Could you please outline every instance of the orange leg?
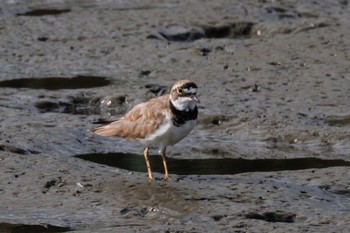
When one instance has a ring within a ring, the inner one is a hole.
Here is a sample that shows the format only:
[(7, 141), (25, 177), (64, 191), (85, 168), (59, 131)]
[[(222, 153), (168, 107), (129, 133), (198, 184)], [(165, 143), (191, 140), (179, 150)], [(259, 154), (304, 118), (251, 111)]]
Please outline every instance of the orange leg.
[(149, 158), (149, 149), (147, 146), (144, 151), (144, 155), (146, 162), (148, 173), (148, 178), (149, 180), (153, 180), (153, 177), (150, 164), (149, 160), (148, 156)]
[(164, 180), (168, 180), (169, 174), (168, 175), (168, 170), (166, 160), (166, 147), (163, 147), (161, 151), (162, 161), (163, 159), (163, 164), (165, 172)]

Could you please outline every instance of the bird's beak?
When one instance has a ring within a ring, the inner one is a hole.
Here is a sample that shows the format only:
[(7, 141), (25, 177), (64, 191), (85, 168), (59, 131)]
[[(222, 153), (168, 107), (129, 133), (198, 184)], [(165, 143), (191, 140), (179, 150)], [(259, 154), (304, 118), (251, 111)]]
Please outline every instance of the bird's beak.
[(192, 100), (198, 103), (200, 103), (200, 101), (197, 97), (196, 95), (192, 95), (191, 98)]

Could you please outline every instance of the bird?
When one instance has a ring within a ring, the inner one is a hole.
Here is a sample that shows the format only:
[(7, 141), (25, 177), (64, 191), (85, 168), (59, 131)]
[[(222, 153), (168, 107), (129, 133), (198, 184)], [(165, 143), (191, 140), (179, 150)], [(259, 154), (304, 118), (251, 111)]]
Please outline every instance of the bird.
[(180, 80), (175, 83), (168, 94), (153, 98), (145, 102), (136, 105), (122, 117), (118, 119), (110, 121), (104, 125), (91, 129), (96, 134), (102, 136), (118, 137), (140, 141), (145, 147), (143, 154), (145, 159), (148, 173), (148, 179), (153, 181), (153, 176), (149, 158), (149, 148), (153, 146), (159, 146), (159, 152), (162, 158), (164, 169), (164, 180), (168, 180), (169, 174), (166, 159), (166, 147), (172, 146), (180, 141), (188, 135), (197, 124), (198, 109), (197, 104), (200, 102), (197, 96), (198, 87), (195, 83), (189, 80)]

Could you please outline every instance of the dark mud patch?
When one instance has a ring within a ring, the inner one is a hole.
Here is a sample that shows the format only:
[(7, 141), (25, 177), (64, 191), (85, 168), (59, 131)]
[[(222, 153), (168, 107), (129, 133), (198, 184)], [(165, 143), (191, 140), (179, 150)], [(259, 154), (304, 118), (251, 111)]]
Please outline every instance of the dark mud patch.
[(42, 191), (43, 194), (46, 194), (52, 187), (57, 186), (61, 186), (63, 185), (62, 180), (62, 178), (60, 177), (56, 178), (54, 178), (49, 180), (46, 182)]
[(153, 84), (148, 84), (144, 87), (146, 88), (150, 91), (148, 92), (151, 93), (156, 96), (160, 96), (166, 94), (164, 93), (168, 92), (168, 87), (163, 85)]
[(339, 189), (335, 190), (331, 190), (331, 192), (336, 194), (339, 195), (343, 195), (347, 197), (350, 197), (350, 190), (348, 189)]
[(20, 88), (41, 89), (52, 90), (69, 89), (92, 88), (106, 86), (111, 84), (111, 81), (105, 77), (93, 76), (89, 76), (79, 75), (71, 78), (55, 77), (31, 78), (26, 78), (9, 80), (1, 81), (0, 83), (0, 87), (13, 88)]
[(71, 10), (69, 9), (35, 9), (22, 13), (15, 14), (18, 16), (25, 16), (36, 17), (47, 16), (60, 15), (62, 14), (71, 12)]
[(206, 38), (212, 38), (216, 39), (225, 38), (237, 38), (235, 39), (242, 38), (247, 38), (251, 37), (254, 24), (255, 23), (249, 22), (235, 22), (237, 23), (226, 24), (228, 25), (214, 26), (204, 26), (202, 27), (204, 30)]
[(350, 115), (346, 115), (342, 116), (329, 116), (324, 119), (324, 122), (329, 125), (332, 126), (336, 126), (340, 127), (350, 125)]
[(148, 213), (153, 211), (157, 211), (158, 210), (153, 210), (152, 209), (145, 207), (129, 206), (131, 207), (126, 207), (121, 210), (120, 209), (120, 214), (123, 215), (133, 216), (140, 217), (145, 217)]
[[(41, 101), (36, 103), (35, 102), (35, 107), (42, 113), (48, 112), (65, 113), (79, 114), (81, 111), (80, 111), (78, 106), (72, 103), (68, 102), (58, 101), (59, 102), (49, 101)], [(85, 114), (85, 111), (82, 112), (84, 112)]]
[(199, 119), (199, 124), (207, 127), (220, 125), (224, 122), (226, 122), (231, 120), (235, 117), (232, 116), (220, 115), (206, 115), (208, 116), (204, 116)]
[(48, 233), (67, 232), (72, 231), (72, 229), (68, 227), (64, 227), (49, 225), (34, 225), (16, 224), (0, 223), (0, 232), (19, 233), (39, 233), (37, 232), (44, 233)]
[[(172, 173), (180, 175), (219, 175), (234, 174), (250, 172), (265, 172), (291, 170), (316, 169), (340, 166), (350, 166), (350, 162), (342, 160), (325, 160), (314, 158), (277, 159), (258, 159), (254, 160), (240, 159), (201, 159), (189, 160), (168, 158), (167, 160), (169, 171)], [(84, 154), (75, 156), (78, 158), (106, 165), (137, 172), (146, 172), (146, 167), (144, 157), (140, 155), (119, 153), (97, 154)], [(151, 156), (150, 159), (151, 166), (153, 171), (163, 173), (163, 167), (160, 156)]]
[(288, 213), (281, 211), (278, 211), (274, 212), (265, 212), (261, 214), (259, 213), (248, 213), (245, 217), (248, 219), (252, 219), (263, 220), (269, 222), (280, 222), (291, 223), (295, 222), (295, 219), (296, 215), (292, 213)]
[[(237, 22), (223, 25), (208, 25), (192, 27), (185, 27), (178, 25), (172, 26), (158, 30), (161, 37), (168, 41), (173, 42), (189, 42), (197, 40), (204, 38), (215, 39), (227, 38), (232, 39), (239, 39), (250, 38), (252, 35), (254, 23), (250, 22)], [(151, 35), (147, 37), (150, 39), (156, 39), (159, 38), (155, 35)]]
[(278, 19), (295, 19), (300, 17), (300, 14), (296, 11), (294, 9), (284, 8), (286, 7), (276, 6), (271, 5), (269, 6), (264, 7), (265, 14), (269, 15), (270, 16), (275, 17)]
[(37, 151), (31, 150), (27, 150), (20, 148), (10, 145), (6, 144), (2, 144), (1, 146), (0, 144), (0, 151), (10, 152), (18, 154), (39, 154), (39, 152)]
[(350, 190), (349, 188), (343, 189), (333, 189), (333, 187), (329, 185), (322, 185), (324, 186), (319, 186), (320, 189), (325, 191), (339, 195), (344, 195), (342, 196), (349, 197), (350, 199)]

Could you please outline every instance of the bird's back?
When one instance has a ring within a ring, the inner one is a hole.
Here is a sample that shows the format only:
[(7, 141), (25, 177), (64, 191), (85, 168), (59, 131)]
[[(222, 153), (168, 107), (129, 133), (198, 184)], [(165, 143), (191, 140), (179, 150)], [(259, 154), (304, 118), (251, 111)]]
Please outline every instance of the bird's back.
[(105, 125), (92, 129), (93, 132), (99, 135), (104, 136), (112, 136), (121, 137), (129, 139), (144, 139), (146, 136), (151, 134), (158, 129), (161, 124), (163, 123), (169, 103), (169, 95), (165, 95), (160, 97), (154, 98), (147, 102), (141, 103), (132, 108), (125, 116)]

